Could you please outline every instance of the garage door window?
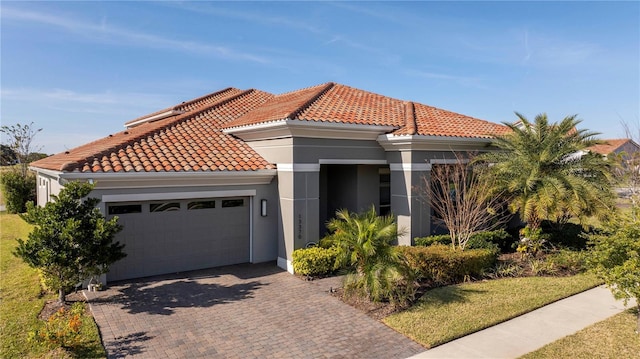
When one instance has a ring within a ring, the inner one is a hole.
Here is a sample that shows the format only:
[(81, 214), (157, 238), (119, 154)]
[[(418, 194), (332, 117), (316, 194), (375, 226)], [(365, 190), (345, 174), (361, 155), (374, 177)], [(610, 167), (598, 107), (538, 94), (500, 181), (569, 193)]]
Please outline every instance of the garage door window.
[(179, 211), (180, 209), (180, 203), (178, 202), (167, 202), (163, 203), (154, 203), (150, 204), (150, 212), (160, 212), (175, 211)]
[(109, 205), (108, 207), (108, 211), (109, 215), (119, 215), (123, 214), (140, 213), (142, 212), (142, 205), (140, 204), (128, 204), (126, 205)]
[(229, 199), (225, 200), (222, 200), (222, 206), (223, 208), (230, 207), (240, 207), (244, 206), (244, 199)]
[(215, 208), (215, 202), (214, 200), (211, 200), (207, 201), (195, 201), (189, 202), (187, 207), (189, 211), (190, 210), (207, 209)]

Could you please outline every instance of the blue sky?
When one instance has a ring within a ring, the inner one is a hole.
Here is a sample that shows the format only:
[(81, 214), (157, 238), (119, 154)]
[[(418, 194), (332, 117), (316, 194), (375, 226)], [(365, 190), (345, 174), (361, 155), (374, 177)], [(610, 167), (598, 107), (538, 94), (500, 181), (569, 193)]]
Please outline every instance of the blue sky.
[(531, 119), (545, 111), (553, 122), (576, 113), (583, 120), (582, 127), (602, 133), (603, 138), (623, 137), (621, 121), (640, 123), (640, 2), (178, 2), (1, 2), (1, 121), (3, 125), (33, 122), (44, 130), (35, 139), (45, 153), (57, 153), (121, 130), (127, 120), (227, 87), (256, 88), (276, 94), (331, 81), (393, 97), (423, 103), (494, 122), (515, 121), (515, 110)]

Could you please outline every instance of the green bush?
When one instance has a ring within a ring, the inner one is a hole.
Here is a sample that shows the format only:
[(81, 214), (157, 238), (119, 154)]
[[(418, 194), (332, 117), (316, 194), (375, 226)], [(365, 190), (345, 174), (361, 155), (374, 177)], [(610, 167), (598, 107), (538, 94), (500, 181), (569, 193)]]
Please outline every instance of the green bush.
[(462, 282), (466, 279), (474, 277), (476, 278), (481, 276), (487, 271), (493, 267), (497, 259), (497, 252), (489, 249), (471, 249), (462, 251), (453, 249), (449, 246), (440, 244), (435, 244), (427, 247), (417, 246), (412, 247), (406, 246), (401, 246), (397, 249), (402, 253), (410, 267), (414, 270), (418, 280), (432, 282), (438, 285), (445, 285)]
[(548, 221), (543, 221), (542, 226), (543, 232), (549, 235), (548, 241), (551, 245), (556, 246), (581, 250), (586, 248), (587, 244), (587, 236), (584, 234), (589, 234), (594, 232), (594, 228), (589, 226), (585, 228), (579, 224), (569, 223), (558, 225)]
[(488, 231), (484, 231), (473, 234), (467, 244), (466, 249), (497, 249), (503, 252), (506, 252), (510, 250), (514, 241), (513, 237), (505, 229), (498, 229), (500, 230)]
[(587, 257), (588, 253), (585, 251), (577, 251), (562, 249), (561, 250), (555, 251), (546, 256), (545, 261), (552, 263), (554, 267), (558, 269), (558, 270), (567, 274), (575, 274), (587, 271)]
[(36, 202), (36, 178), (34, 174), (29, 172), (24, 178), (18, 171), (7, 171), (1, 174), (0, 180), (1, 188), (3, 192), (7, 211), (9, 213), (24, 213), (26, 210), (26, 203), (30, 201)]
[[(514, 241), (511, 235), (503, 229), (492, 231), (483, 231), (473, 234), (467, 243), (465, 249), (487, 249), (504, 251), (508, 251), (511, 247)], [(417, 237), (414, 240), (416, 246), (430, 246), (436, 244), (451, 245), (451, 239), (450, 235), (446, 234), (444, 235), (436, 235), (424, 237)]]
[(340, 250), (336, 247), (324, 248), (318, 246), (314, 247), (294, 250), (293, 254), (292, 252), (294, 273), (307, 276), (319, 276), (328, 274), (338, 269), (337, 261), (336, 260)]
[(435, 235), (424, 237), (418, 237), (414, 239), (414, 242), (416, 246), (430, 246), (436, 244), (437, 244), (451, 245), (451, 238), (449, 234), (445, 234), (443, 235)]

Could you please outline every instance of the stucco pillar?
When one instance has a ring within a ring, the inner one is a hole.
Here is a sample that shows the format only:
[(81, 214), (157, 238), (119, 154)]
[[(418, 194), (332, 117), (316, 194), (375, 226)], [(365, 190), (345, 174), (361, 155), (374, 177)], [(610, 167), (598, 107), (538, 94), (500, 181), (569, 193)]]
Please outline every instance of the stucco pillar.
[(292, 253), (295, 249), (303, 248), (310, 242), (318, 243), (319, 237), (318, 229), (319, 213), (319, 184), (320, 164), (284, 164), (280, 163), (277, 165), (278, 171), (278, 185), (282, 228), (278, 253), (278, 266), (292, 273)]
[(424, 179), (429, 179), (431, 166), (425, 162), (419, 163), (390, 163), (391, 179), (391, 211), (397, 218), (399, 231), (404, 231), (403, 235), (399, 236), (398, 241), (398, 245), (412, 245), (414, 238), (428, 235), (430, 231), (431, 214), (429, 206), (418, 194), (422, 185), (423, 187)]

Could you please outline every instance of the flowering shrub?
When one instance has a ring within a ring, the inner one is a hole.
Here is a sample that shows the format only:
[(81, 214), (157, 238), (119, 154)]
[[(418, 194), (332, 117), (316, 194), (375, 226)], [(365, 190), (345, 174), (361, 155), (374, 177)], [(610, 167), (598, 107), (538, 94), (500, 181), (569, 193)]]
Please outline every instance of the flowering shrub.
[(60, 309), (47, 320), (42, 328), (32, 333), (31, 338), (39, 342), (43, 343), (50, 348), (60, 347), (67, 348), (73, 348), (77, 347), (81, 344), (82, 338), (80, 334), (80, 330), (82, 325), (82, 316), (84, 312), (84, 303), (76, 303), (68, 310)]
[(526, 257), (536, 256), (543, 249), (548, 238), (548, 235), (542, 233), (542, 229), (538, 228), (533, 230), (528, 227), (524, 227), (520, 232), (520, 241), (518, 244), (517, 251)]

